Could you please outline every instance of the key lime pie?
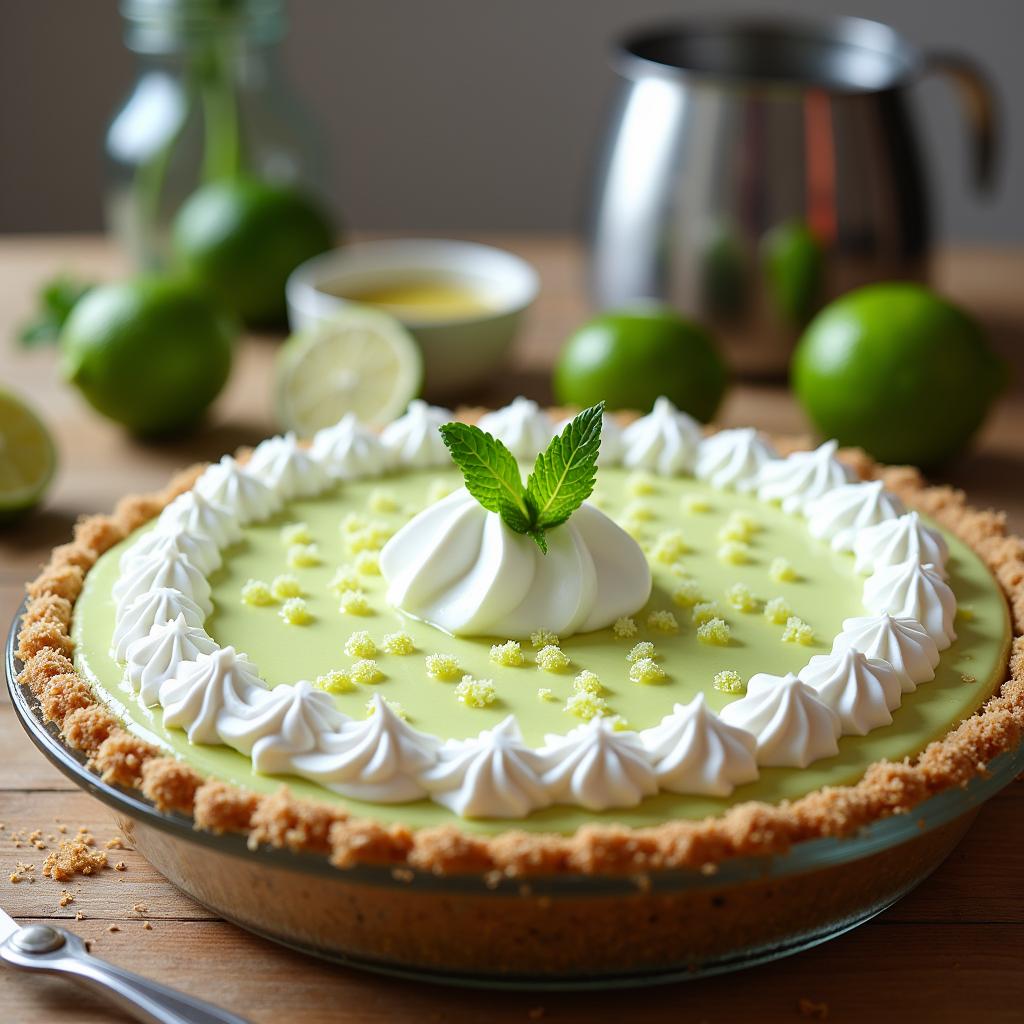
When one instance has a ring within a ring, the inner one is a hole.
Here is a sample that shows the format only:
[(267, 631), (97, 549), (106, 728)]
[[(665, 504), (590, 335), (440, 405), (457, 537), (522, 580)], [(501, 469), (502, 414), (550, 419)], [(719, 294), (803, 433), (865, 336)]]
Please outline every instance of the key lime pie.
[(914, 469), (885, 469), (831, 442), (803, 451), (743, 428), (707, 434), (664, 398), (646, 415), (622, 422), (594, 407), (569, 420), (520, 397), (506, 408), (463, 417), (418, 401), (377, 434), (349, 416), (305, 443), (285, 435), (179, 476), (161, 494), (127, 497), (113, 515), (85, 519), (33, 584), (19, 639), (24, 679), (70, 745), (87, 752), (104, 779), (139, 789), (161, 810), (189, 813), (203, 830), (248, 832), (251, 841), (326, 853), (341, 869), (361, 865), (492, 876), (629, 875), (693, 867), (708, 873), (737, 856), (778, 853), (808, 838), (847, 835), (968, 780), (1019, 740), (1024, 704), (1010, 611), (1024, 612), (1022, 547), (994, 513), (974, 513), (954, 491), (926, 488)]

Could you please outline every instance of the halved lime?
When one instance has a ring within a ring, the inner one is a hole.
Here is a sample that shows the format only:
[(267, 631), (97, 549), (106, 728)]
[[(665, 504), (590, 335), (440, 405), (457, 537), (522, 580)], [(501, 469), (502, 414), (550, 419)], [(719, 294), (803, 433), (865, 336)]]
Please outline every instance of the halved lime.
[(365, 424), (381, 425), (400, 415), (420, 388), (423, 373), (422, 358), (416, 342), (399, 322), (384, 312), (353, 304), (314, 326), (292, 336), (280, 350), (276, 371), (276, 413), (282, 427), (305, 437), (340, 420), (346, 413), (353, 412)]
[(37, 505), (45, 494), (56, 468), (56, 450), (51, 435), (39, 417), (20, 399), (8, 392), (0, 391), (0, 523), (10, 522)]

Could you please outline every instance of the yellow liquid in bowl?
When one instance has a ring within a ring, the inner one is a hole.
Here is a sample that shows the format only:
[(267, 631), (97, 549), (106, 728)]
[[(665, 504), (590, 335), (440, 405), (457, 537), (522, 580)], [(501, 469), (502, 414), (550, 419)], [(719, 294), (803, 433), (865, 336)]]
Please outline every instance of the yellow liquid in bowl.
[(337, 288), (334, 293), (346, 299), (378, 308), (405, 322), (439, 322), (472, 318), (496, 310), (495, 302), (480, 290), (467, 283), (448, 279), (420, 279), (387, 283), (359, 288)]

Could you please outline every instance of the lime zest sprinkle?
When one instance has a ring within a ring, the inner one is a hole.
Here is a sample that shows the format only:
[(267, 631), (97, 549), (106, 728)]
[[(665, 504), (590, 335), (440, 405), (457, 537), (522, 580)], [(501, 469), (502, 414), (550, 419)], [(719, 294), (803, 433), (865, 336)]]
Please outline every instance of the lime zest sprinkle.
[(398, 503), (393, 492), (384, 488), (377, 488), (372, 491), (367, 500), (367, 506), (369, 511), (379, 514), (393, 512), (397, 511), (399, 507)]
[(632, 663), (629, 670), (629, 680), (635, 683), (654, 684), (662, 681), (667, 677), (664, 669), (651, 657), (642, 657)]
[(242, 603), (254, 607), (272, 606), (276, 601), (270, 587), (266, 582), (255, 579), (249, 579), (242, 587), (240, 593)]
[(717, 555), (718, 559), (725, 563), (738, 565), (748, 563), (751, 559), (751, 549), (744, 541), (728, 540), (718, 548)]
[(797, 616), (790, 616), (786, 621), (781, 640), (786, 643), (796, 643), (806, 646), (814, 644), (814, 631), (812, 627)]
[(298, 543), (290, 546), (287, 552), (287, 563), (291, 568), (312, 567), (320, 564), (321, 560), (318, 545), (314, 543)]
[(729, 694), (743, 694), (746, 690), (746, 685), (739, 673), (731, 668), (717, 672), (713, 678), (712, 684), (714, 689)]
[(729, 516), (717, 534), (718, 539), (723, 542), (733, 541), (738, 542), (747, 542), (762, 528), (756, 517), (746, 512), (735, 510)]
[(377, 653), (377, 645), (368, 632), (363, 630), (353, 632), (345, 642), (344, 651), (348, 656), (366, 659), (373, 658)]
[(790, 582), (799, 580), (800, 576), (788, 559), (780, 556), (772, 560), (769, 567), (769, 576), (775, 582)]
[(287, 524), (281, 528), (280, 533), (281, 542), (287, 547), (300, 544), (308, 544), (313, 541), (313, 537), (310, 531), (308, 524), (304, 522), (296, 522)]
[(357, 572), (364, 575), (380, 575), (380, 569), (378, 555), (373, 551), (363, 551), (356, 555), (354, 564)]
[(508, 667), (514, 667), (523, 666), (525, 659), (519, 642), (510, 639), (500, 644), (492, 645), (490, 649), (490, 660), (498, 664)]
[(385, 678), (376, 661), (371, 658), (361, 658), (352, 664), (350, 671), (353, 681), (361, 685), (368, 685), (376, 683)]
[(749, 586), (742, 582), (737, 582), (726, 588), (726, 600), (731, 607), (741, 612), (750, 613), (758, 611), (761, 604), (760, 599), (756, 597)]
[(407, 656), (415, 652), (415, 644), (413, 638), (409, 633), (402, 631), (396, 631), (385, 635), (382, 642), (385, 652), (392, 655), (403, 656)]
[(302, 586), (299, 580), (293, 574), (280, 574), (271, 581), (271, 589), (275, 598), (282, 600), (303, 596)]
[(558, 635), (549, 630), (545, 629), (540, 629), (530, 634), (530, 641), (533, 648), (538, 649), (551, 645), (558, 646), (561, 644)]
[(631, 496), (638, 497), (651, 494), (655, 492), (657, 487), (655, 479), (651, 474), (644, 471), (632, 472), (627, 478), (626, 483), (626, 490)]
[(628, 616), (624, 616), (617, 619), (613, 625), (612, 629), (614, 636), (620, 639), (626, 639), (634, 637), (638, 633), (638, 628), (634, 619)]
[(541, 701), (550, 702), (557, 701), (557, 698), (552, 690), (547, 687), (542, 687), (537, 689), (537, 696)]
[(366, 615), (370, 613), (371, 609), (365, 593), (360, 588), (345, 589), (341, 594), (339, 608), (343, 614)]
[(336, 570), (327, 587), (334, 593), (340, 596), (343, 591), (359, 589), (361, 582), (353, 566), (339, 566)]
[(345, 544), (347, 552), (352, 555), (367, 551), (379, 551), (391, 537), (392, 531), (386, 524), (374, 521), (357, 530), (347, 532), (345, 538)]
[(622, 529), (631, 537), (639, 542), (642, 538), (644, 533), (644, 525), (642, 521), (631, 518), (623, 520), (620, 524)]
[(623, 511), (623, 517), (627, 520), (631, 520), (638, 523), (649, 522), (655, 518), (655, 512), (652, 506), (648, 503), (641, 500), (628, 503)]
[(484, 679), (475, 679), (467, 673), (455, 689), (456, 699), (466, 707), (481, 708), (488, 706), (496, 701), (496, 690), (492, 680)]
[(668, 565), (676, 562), (691, 549), (686, 543), (682, 530), (675, 529), (662, 532), (657, 538), (651, 553), (653, 558), (660, 563)]
[(718, 646), (728, 646), (731, 638), (731, 630), (727, 622), (723, 619), (714, 617), (699, 626), (697, 632), (697, 640), (703, 643)]
[(300, 597), (294, 597), (285, 601), (279, 612), (280, 617), (287, 623), (291, 625), (305, 625), (313, 620), (313, 614), (309, 611), (306, 601)]
[(693, 607), (702, 601), (702, 595), (700, 586), (694, 579), (683, 579), (673, 591), (672, 596), (673, 602), (680, 607)]
[(957, 617), (966, 622), (973, 621), (975, 617), (975, 611), (970, 605), (958, 605), (957, 612)]
[(547, 672), (559, 672), (570, 666), (570, 659), (559, 647), (553, 644), (548, 644), (540, 649), (536, 655), (536, 663), (538, 667)]
[(367, 526), (367, 520), (363, 517), (353, 512), (349, 512), (344, 517), (339, 525), (340, 530), (344, 534), (349, 534), (359, 532)]
[(653, 659), (655, 656), (655, 645), (649, 641), (641, 641), (634, 646), (626, 655), (627, 662), (633, 663), (645, 659)]
[(568, 713), (585, 721), (589, 721), (593, 718), (606, 715), (609, 709), (606, 700), (602, 697), (589, 692), (577, 692), (569, 696), (564, 705), (564, 710)]
[(333, 669), (315, 678), (314, 687), (329, 693), (342, 693), (351, 692), (356, 688), (349, 672), (339, 669)]
[(787, 600), (780, 596), (776, 596), (765, 603), (763, 615), (770, 622), (779, 625), (785, 625), (790, 617), (793, 616), (793, 611)]
[(679, 631), (679, 623), (675, 616), (671, 611), (663, 610), (657, 610), (649, 612), (646, 621), (647, 628), (651, 630), (668, 634), (675, 633)]
[(573, 680), (572, 687), (574, 692), (580, 694), (585, 693), (593, 695), (600, 695), (604, 689), (598, 676), (593, 672), (589, 670), (583, 670)]
[(457, 659), (452, 655), (440, 653), (426, 655), (425, 662), (426, 672), (432, 678), (439, 681), (452, 681), (460, 676), (461, 672)]
[(713, 601), (697, 602), (693, 607), (691, 615), (692, 621), (695, 625), (700, 626), (715, 618), (721, 618), (721, 609), (717, 602)]
[(712, 508), (710, 501), (706, 498), (698, 496), (685, 496), (682, 500), (682, 504), (684, 511), (694, 514), (701, 514), (710, 512)]
[[(407, 721), (409, 716), (401, 703), (395, 700), (388, 698), (383, 698), (384, 703), (390, 711), (403, 721)], [(366, 717), (369, 718), (373, 716), (377, 709), (377, 704), (372, 698), (364, 704)]]

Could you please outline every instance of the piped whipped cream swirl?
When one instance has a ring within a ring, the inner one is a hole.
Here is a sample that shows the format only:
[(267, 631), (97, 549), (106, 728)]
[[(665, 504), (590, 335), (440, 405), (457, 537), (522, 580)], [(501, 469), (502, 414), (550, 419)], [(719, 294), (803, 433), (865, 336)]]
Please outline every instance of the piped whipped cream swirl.
[(832, 649), (834, 653), (850, 648), (860, 651), (870, 658), (883, 660), (891, 665), (901, 680), (902, 693), (915, 692), (917, 685), (934, 679), (940, 656), (935, 641), (917, 620), (910, 618), (897, 618), (887, 613), (875, 616), (854, 617), (844, 620), (842, 632), (835, 638)]
[(253, 451), (246, 469), (286, 499), (314, 496), (326, 489), (330, 482), (330, 478), (320, 462), (306, 449), (300, 446), (294, 433), (289, 433), (282, 436), (275, 436), (260, 443)]
[(864, 583), (863, 602), (868, 610), (877, 614), (887, 613), (897, 618), (907, 618), (917, 620), (932, 637), (940, 651), (946, 650), (956, 638), (953, 622), (956, 614), (957, 602), (954, 594), (937, 569), (931, 565), (921, 565), (914, 559), (877, 569)]
[(628, 425), (623, 432), (624, 451), (623, 464), (630, 468), (648, 470), (666, 476), (674, 476), (692, 473), (695, 467), (698, 449), (701, 442), (701, 429), (696, 420), (676, 408), (667, 397), (657, 398), (650, 413)]
[(230, 510), (210, 500), (197, 490), (193, 489), (178, 496), (163, 510), (158, 518), (156, 530), (162, 532), (183, 532), (198, 541), (210, 542), (221, 550), (242, 540), (242, 530), (237, 516)]
[(219, 462), (208, 467), (195, 482), (195, 489), (198, 494), (232, 513), (241, 525), (267, 518), (281, 508), (284, 498), (282, 494), (260, 480), (230, 456), (225, 455)]
[(899, 676), (889, 662), (869, 657), (853, 648), (846, 648), (829, 654), (812, 657), (807, 665), (799, 674), (799, 678), (816, 691), (820, 699), (839, 715), (842, 730), (844, 735), (865, 735), (873, 729), (892, 723), (891, 712), (900, 706), (902, 699), (902, 684)]
[(192, 661), (202, 655), (212, 654), (219, 647), (202, 627), (191, 624), (184, 613), (180, 613), (173, 619), (154, 624), (147, 635), (138, 638), (128, 644), (125, 654), (125, 676), (144, 706), (151, 706), (158, 703), (160, 686), (167, 680), (174, 678), (182, 663)]
[(848, 552), (853, 550), (856, 539), (864, 528), (898, 518), (905, 510), (898, 497), (885, 490), (882, 480), (841, 485), (807, 503), (805, 510), (809, 532), (816, 538), (829, 541), (834, 550)]
[(117, 605), (115, 616), (115, 627), (112, 639), (111, 654), (116, 661), (125, 662), (129, 645), (135, 641), (148, 636), (153, 627), (183, 616), (188, 626), (201, 628), (205, 619), (205, 614), (198, 604), (179, 590), (172, 587), (155, 587)]
[(888, 566), (910, 561), (933, 565), (944, 572), (948, 557), (948, 546), (940, 533), (922, 522), (917, 512), (911, 511), (894, 520), (883, 522), (860, 531), (854, 543), (855, 563), (856, 571), (867, 574)]
[(829, 440), (814, 450), (793, 452), (785, 458), (768, 462), (763, 466), (759, 475), (757, 493), (760, 500), (780, 503), (785, 512), (793, 514), (804, 510), (808, 503), (830, 492), (835, 488), (854, 480), (854, 472), (835, 457), (838, 447), (837, 441)]
[(536, 402), (522, 397), (517, 397), (508, 406), (483, 415), (478, 422), (479, 428), (502, 442), (518, 460), (532, 460), (541, 450), (545, 449), (555, 433), (554, 422)]
[(122, 554), (119, 565), (122, 574), (130, 573), (135, 566), (148, 559), (155, 557), (167, 558), (176, 555), (183, 555), (201, 574), (208, 575), (222, 565), (222, 558), (219, 547), (208, 535), (194, 534), (182, 529), (163, 528), (158, 524), (156, 528), (145, 533)]
[(310, 451), (333, 479), (344, 480), (380, 476), (393, 466), (393, 453), (386, 447), (377, 435), (362, 425), (354, 413), (348, 413), (334, 426), (322, 429), (314, 435)]
[(168, 553), (157, 552), (132, 561), (112, 587), (112, 596), (119, 607), (129, 605), (135, 598), (160, 588), (169, 588), (179, 591), (200, 607), (205, 615), (212, 613), (211, 588), (205, 575), (197, 569), (185, 555), (175, 550)]
[(381, 441), (396, 463), (413, 468), (423, 468), (450, 465), (450, 456), (441, 436), (439, 428), (453, 419), (453, 413), (445, 408), (431, 405), (419, 399), (413, 399), (410, 403), (406, 414), (386, 426), (381, 433)]
[(778, 458), (778, 452), (753, 428), (740, 428), (720, 431), (701, 441), (697, 454), (695, 476), (720, 489), (731, 489), (741, 493), (748, 493), (756, 489), (762, 468), (768, 463)]

